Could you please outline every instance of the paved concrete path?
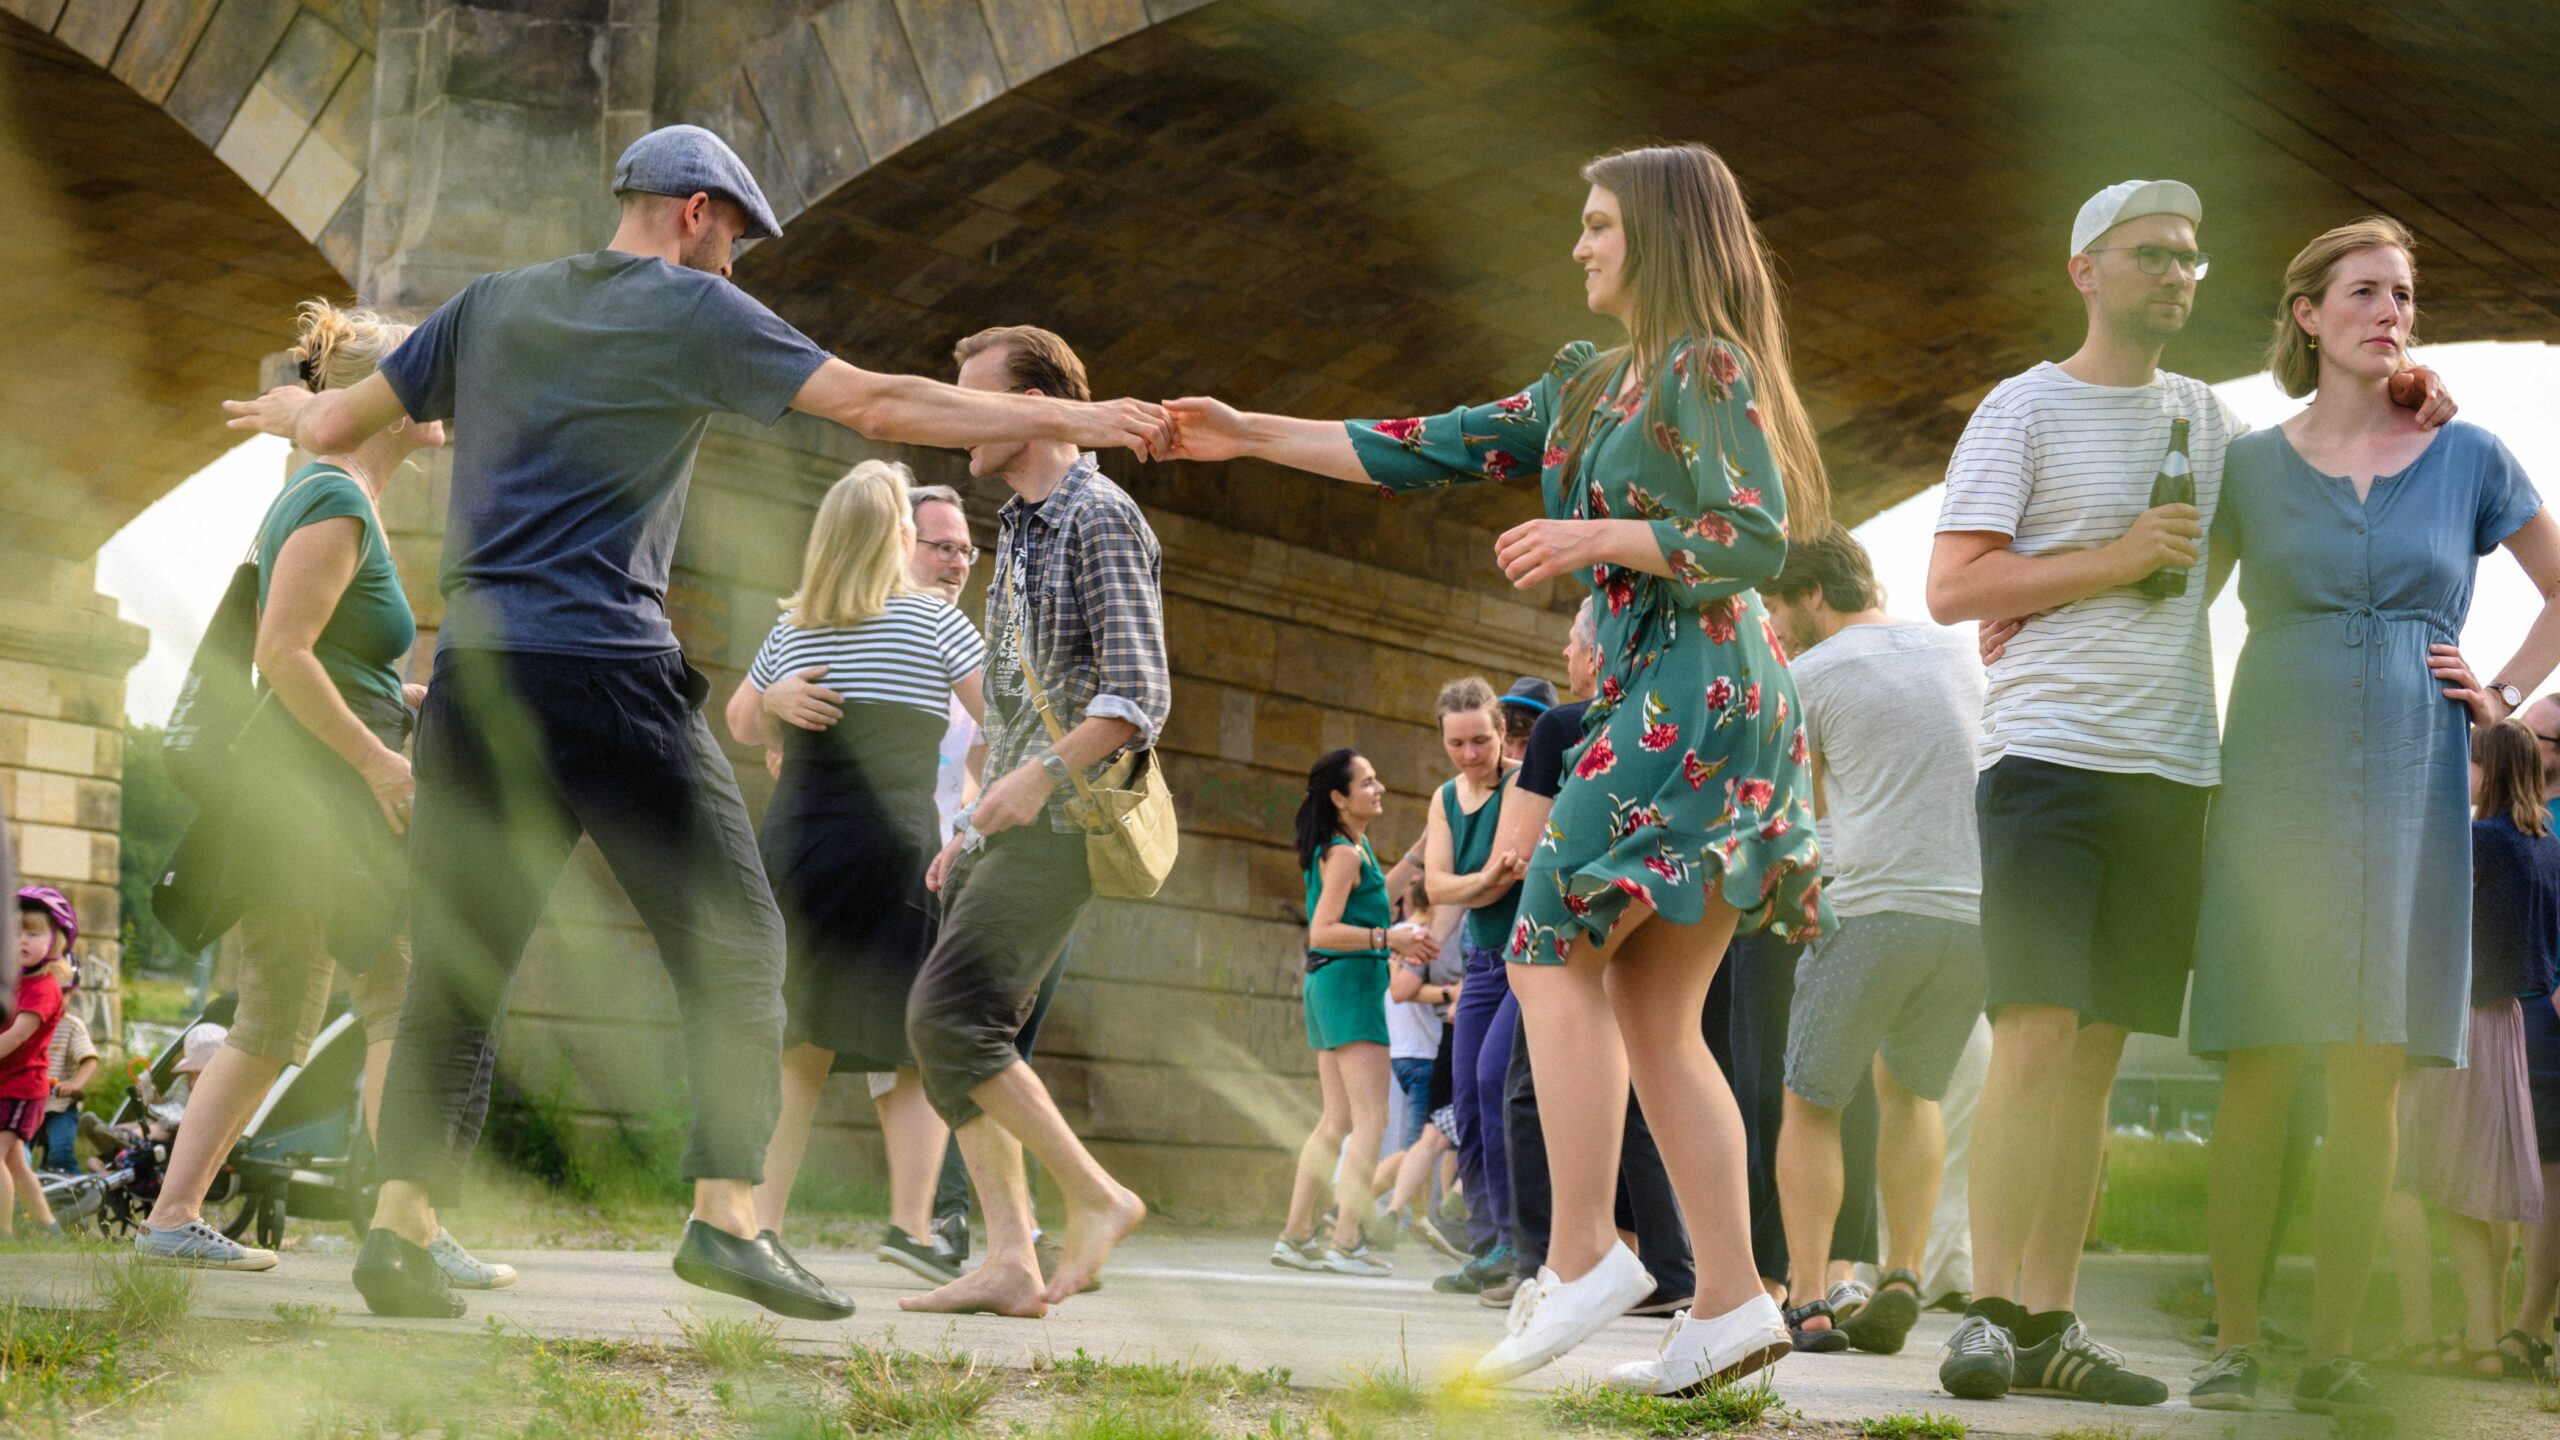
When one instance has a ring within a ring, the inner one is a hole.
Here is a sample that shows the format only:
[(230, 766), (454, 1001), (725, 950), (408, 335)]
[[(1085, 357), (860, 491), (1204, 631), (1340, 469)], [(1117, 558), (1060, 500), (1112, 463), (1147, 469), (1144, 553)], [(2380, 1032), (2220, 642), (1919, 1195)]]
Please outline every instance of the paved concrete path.
[[(1121, 1249), (1100, 1292), (1080, 1297), (1041, 1321), (911, 1315), (896, 1308), (897, 1298), (923, 1288), (908, 1273), (861, 1252), (803, 1253), (804, 1262), (857, 1296), (861, 1312), (841, 1324), (781, 1321), (781, 1336), (796, 1349), (828, 1353), (852, 1338), (918, 1349), (960, 1348), (1003, 1366), (1082, 1349), (1106, 1359), (1287, 1367), (1298, 1384), (1330, 1386), (1361, 1370), (1409, 1366), (1417, 1378), (1439, 1379), (1460, 1369), (1499, 1336), (1500, 1315), (1468, 1298), (1433, 1294), (1427, 1280), (1445, 1266), (1409, 1247), (1394, 1278), (1365, 1280), (1282, 1272), (1266, 1262), (1267, 1241), (1142, 1235)], [(2084, 1312), (2098, 1317), (2099, 1338), (2126, 1351), (2134, 1367), (2170, 1382), (2173, 1400), (2153, 1410), (2116, 1410), (2029, 1396), (1988, 1403), (1958, 1401), (1936, 1387), (1937, 1348), (1954, 1326), (1953, 1316), (1926, 1314), (1902, 1355), (1792, 1356), (1774, 1372), (1778, 1393), (1810, 1420), (1845, 1424), (1888, 1413), (1930, 1411), (1959, 1416), (1974, 1435), (2048, 1435), (2067, 1429), (2119, 1428), (2128, 1438), (2183, 1434), (2218, 1440), (2233, 1423), (2252, 1440), (2329, 1435), (2328, 1422), (2283, 1411), (2246, 1416), (2192, 1411), (2183, 1402), (2188, 1375), (2204, 1356), (2179, 1337), (2189, 1327), (2152, 1304), (2163, 1282), (2195, 1276), (2199, 1260), (2093, 1256), (2084, 1283)], [(523, 1275), (510, 1290), (471, 1297), (470, 1326), (491, 1315), (526, 1333), (681, 1344), (676, 1315), (753, 1316), (753, 1306), (686, 1286), (671, 1274), (668, 1251), (491, 1252)], [(343, 1327), (387, 1328), (438, 1324), (367, 1317), (347, 1277), (352, 1255), (291, 1252), (267, 1275), (202, 1274), (197, 1315), (269, 1320), (280, 1300), (335, 1305)], [(2560, 1434), (2560, 1422), (2536, 1412), (2526, 1388), (2421, 1381), (2428, 1424), (2408, 1428), (2430, 1437)], [(1611, 1365), (1651, 1354), (1664, 1322), (1620, 1320), (1565, 1360), (1519, 1384), (1522, 1392), (1599, 1379)], [(86, 1284), (81, 1256), (25, 1254), (0, 1267), (0, 1293), (27, 1299), (74, 1298)]]

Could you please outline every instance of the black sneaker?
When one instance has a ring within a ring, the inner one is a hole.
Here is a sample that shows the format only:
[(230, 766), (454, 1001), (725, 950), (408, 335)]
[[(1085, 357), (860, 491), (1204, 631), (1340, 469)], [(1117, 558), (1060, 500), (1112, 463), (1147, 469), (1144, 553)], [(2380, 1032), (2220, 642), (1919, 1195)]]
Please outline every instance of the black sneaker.
[(2061, 1328), (2040, 1343), (2017, 1349), (2012, 1387), (2019, 1392), (2087, 1400), (2110, 1405), (2150, 1406), (2164, 1402), (2169, 1392), (2165, 1382), (2126, 1369), (2123, 1354), (2091, 1339), (2084, 1324), (2065, 1314)]
[(970, 1231), (966, 1210), (936, 1217), (932, 1225), (933, 1243), (937, 1251), (945, 1255), (956, 1271), (964, 1266), (971, 1253)]
[(2256, 1395), (2261, 1368), (2253, 1347), (2243, 1346), (2224, 1351), (2199, 1372), (2190, 1391), (2189, 1403), (2193, 1408), (2207, 1410), (2252, 1410), (2256, 1408)]
[(383, 1228), (370, 1229), (353, 1270), (353, 1282), (373, 1315), (415, 1318), (460, 1318), (466, 1311), (464, 1300), (454, 1294), (447, 1277), (430, 1252)]
[(1975, 1400), (2001, 1399), (2010, 1391), (2016, 1371), (2017, 1357), (2012, 1333), (1986, 1315), (1969, 1312), (1944, 1345), (1939, 1377), (1942, 1388), (1954, 1397)]
[(1658, 1285), (1654, 1292), (1627, 1312), (1630, 1316), (1647, 1317), (1667, 1316), (1687, 1309), (1693, 1298), (1690, 1290), (1684, 1289), (1677, 1291)]
[(940, 1285), (959, 1279), (962, 1273), (958, 1264), (944, 1252), (939, 1243), (921, 1242), (897, 1226), (889, 1225), (874, 1252), (880, 1262), (898, 1265), (931, 1284)]
[(2291, 1403), (2296, 1410), (2324, 1414), (2356, 1414), (2374, 1412), (2383, 1408), (2380, 1392), (2365, 1373), (2363, 1363), (2341, 1357), (2302, 1372), (2292, 1392)]

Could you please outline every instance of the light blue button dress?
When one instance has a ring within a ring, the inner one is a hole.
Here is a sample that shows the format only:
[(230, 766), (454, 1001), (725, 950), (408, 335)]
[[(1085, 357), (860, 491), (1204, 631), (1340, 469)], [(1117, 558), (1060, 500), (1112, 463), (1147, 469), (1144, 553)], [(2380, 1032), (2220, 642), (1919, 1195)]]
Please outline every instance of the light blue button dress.
[(2412, 1063), (2460, 1064), (2467, 1022), (2471, 891), (2467, 757), (2469, 717), (2428, 671), (2428, 646), (2457, 640), (2471, 600), (2478, 561), (2539, 511), (2540, 497), (2508, 450), (2486, 429), (2454, 422), (2403, 472), (2377, 479), (2361, 503), (2349, 481), (2316, 472), (2274, 427), (2233, 442), (2211, 535), (2216, 550), (2235, 556), (2249, 633), (2233, 681), (2222, 746), (2222, 783), (2207, 825), (2205, 891), (2190, 1012), (2191, 1049), (2201, 1056), (2275, 1044), (2404, 1043)]

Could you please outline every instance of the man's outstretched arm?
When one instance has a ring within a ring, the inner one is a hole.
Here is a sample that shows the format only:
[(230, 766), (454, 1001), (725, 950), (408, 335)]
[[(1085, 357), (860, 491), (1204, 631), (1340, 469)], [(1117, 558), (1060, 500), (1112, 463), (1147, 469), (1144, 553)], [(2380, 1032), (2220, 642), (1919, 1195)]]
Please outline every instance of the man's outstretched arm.
[(831, 420), (871, 439), (938, 447), (1032, 440), (1064, 440), (1089, 449), (1128, 448), (1149, 459), (1170, 452), (1175, 446), (1175, 426), (1163, 406), (1130, 399), (1084, 402), (1020, 394), (975, 391), (917, 376), (874, 373), (832, 357), (815, 370), (791, 400), (792, 409)]
[(279, 386), (252, 400), (223, 402), (229, 430), (266, 433), (288, 439), (299, 449), (311, 455), (343, 455), (407, 417), (405, 409), (388, 381), (378, 372), (347, 388), (314, 392), (302, 386)]

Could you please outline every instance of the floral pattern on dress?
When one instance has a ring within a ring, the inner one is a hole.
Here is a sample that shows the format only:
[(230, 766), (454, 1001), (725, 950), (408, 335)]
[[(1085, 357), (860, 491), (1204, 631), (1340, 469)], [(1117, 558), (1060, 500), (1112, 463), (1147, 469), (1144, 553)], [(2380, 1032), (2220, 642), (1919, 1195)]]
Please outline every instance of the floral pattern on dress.
[(1742, 356), (1727, 344), (1679, 342), (1642, 388), (1624, 395), (1625, 359), (1599, 389), (1577, 474), (1566, 475), (1567, 450), (1556, 433), (1565, 386), (1597, 359), (1590, 344), (1569, 345), (1535, 385), (1502, 400), (1434, 416), (1348, 424), (1357, 457), (1380, 488), (1395, 494), (1540, 472), (1549, 517), (1640, 520), (1652, 527), (1668, 576), (1600, 564), (1587, 573), (1599, 619), (1602, 674), (1548, 826), (1533, 854), (1507, 957), (1515, 963), (1560, 964), (1578, 943), (1603, 943), (1631, 903), (1683, 925), (1701, 921), (1710, 889), (1741, 913), (1740, 933), (1764, 929), (1800, 941), (1827, 928), (1805, 741), (1784, 654), (1754, 587), (1778, 573), (1787, 551), (1784, 493)]

